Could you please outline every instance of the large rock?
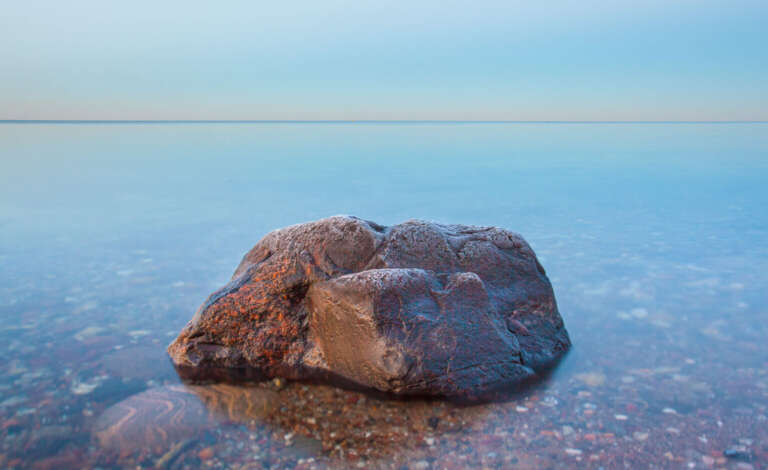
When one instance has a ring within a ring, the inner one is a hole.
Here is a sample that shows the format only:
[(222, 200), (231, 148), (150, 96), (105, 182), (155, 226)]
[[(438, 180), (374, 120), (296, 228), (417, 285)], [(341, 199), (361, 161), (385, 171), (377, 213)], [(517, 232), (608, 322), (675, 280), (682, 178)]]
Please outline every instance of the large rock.
[(217, 379), (232, 375), (258, 378), (337, 379), (391, 393), (470, 397), (518, 383), (553, 364), (571, 346), (549, 282), (531, 247), (517, 234), (499, 228), (438, 224), (413, 220), (389, 228), (353, 217), (337, 216), (270, 232), (245, 256), (229, 284), (210, 296), (167, 350), (182, 375), (194, 379)]

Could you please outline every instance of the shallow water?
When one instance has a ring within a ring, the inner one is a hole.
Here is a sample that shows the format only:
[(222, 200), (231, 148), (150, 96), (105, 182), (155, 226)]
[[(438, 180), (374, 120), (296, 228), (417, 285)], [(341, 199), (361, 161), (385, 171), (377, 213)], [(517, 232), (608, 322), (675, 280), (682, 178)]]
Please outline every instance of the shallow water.
[[(289, 468), (293, 467), (536, 468), (576, 466), (594, 468), (765, 468), (768, 464), (768, 310), (765, 306), (768, 266), (768, 124), (34, 124), (4, 124), (0, 126), (0, 346), (0, 468)], [(390, 225), (410, 218), (503, 227), (519, 232), (532, 244), (549, 275), (574, 347), (558, 368), (539, 385), (500, 403), (464, 407), (439, 401), (389, 401), (332, 387), (294, 383), (230, 386), (184, 387), (163, 352), (207, 295), (226, 282), (244, 253), (269, 230), (342, 212)], [(129, 408), (139, 413), (121, 426), (114, 426)]]

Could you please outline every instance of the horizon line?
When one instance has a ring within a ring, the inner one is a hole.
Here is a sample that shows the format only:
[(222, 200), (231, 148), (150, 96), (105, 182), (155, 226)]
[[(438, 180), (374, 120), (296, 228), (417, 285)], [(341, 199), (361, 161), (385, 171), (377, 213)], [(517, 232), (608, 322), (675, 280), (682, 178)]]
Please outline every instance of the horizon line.
[(200, 123), (213, 124), (219, 123), (224, 124), (259, 124), (320, 124), (324, 123), (335, 124), (384, 124), (388, 123), (399, 124), (418, 123), (435, 124), (511, 124), (515, 123), (524, 124), (680, 124), (755, 124), (768, 123), (768, 120), (440, 120), (396, 119), (386, 120), (364, 119), (357, 120), (352, 119), (303, 120), (297, 119), (166, 119), (27, 119), (0, 119), (0, 124), (163, 124), (167, 123), (190, 124)]

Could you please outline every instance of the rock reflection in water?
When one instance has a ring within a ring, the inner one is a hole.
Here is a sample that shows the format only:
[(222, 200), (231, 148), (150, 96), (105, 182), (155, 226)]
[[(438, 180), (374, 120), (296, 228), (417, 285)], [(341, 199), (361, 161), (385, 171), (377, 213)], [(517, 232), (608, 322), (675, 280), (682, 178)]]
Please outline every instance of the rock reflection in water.
[[(218, 385), (189, 387), (219, 420), (245, 424), (248, 432), (257, 432), (251, 441), (258, 439), (258, 431), (267, 430), (268, 439), (255, 446), (253, 450), (263, 451), (265, 446), (271, 447), (272, 464), (286, 465), (295, 460), (322, 462), (334, 466), (364, 461), (372, 464), (381, 458), (389, 462), (396, 455), (407, 456), (409, 450), (422, 445), (426, 442), (434, 444), (436, 434), (471, 434), (475, 421), (482, 420), (492, 405), (471, 406), (431, 399), (394, 400), (326, 385), (294, 382), (277, 391), (273, 390), (275, 381), (256, 386)], [(247, 432), (241, 427), (228, 432)]]
[(249, 385), (216, 384), (210, 385), (175, 385), (154, 388), (132, 396), (106, 410), (95, 423), (93, 435), (103, 452), (101, 461), (125, 466), (150, 463), (175, 468), (194, 466), (200, 458), (213, 454), (221, 456), (243, 453), (242, 442), (251, 445), (249, 460), (268, 466), (291, 466), (298, 463), (313, 463), (323, 466), (335, 466), (358, 462), (389, 464), (396, 455), (400, 461), (417, 448), (438, 449), (438, 436), (447, 436), (454, 442), (481, 437), (478, 432), (487, 415), (498, 405), (490, 404), (472, 406), (430, 399), (395, 400), (371, 396), (365, 393), (316, 384), (293, 383), (278, 387), (274, 381)]

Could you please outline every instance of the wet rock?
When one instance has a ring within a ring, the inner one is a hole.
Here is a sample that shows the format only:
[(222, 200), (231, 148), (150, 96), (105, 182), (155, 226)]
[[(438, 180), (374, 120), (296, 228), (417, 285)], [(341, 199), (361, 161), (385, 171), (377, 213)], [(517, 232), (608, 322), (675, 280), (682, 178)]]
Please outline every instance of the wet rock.
[(214, 454), (214, 450), (210, 447), (205, 447), (207, 448), (202, 449), (197, 455), (199, 459), (204, 461), (213, 458)]
[(730, 459), (745, 462), (752, 462), (753, 456), (749, 449), (745, 446), (740, 445), (738, 446), (734, 446), (727, 449), (723, 452), (724, 456)]
[(145, 452), (154, 455), (166, 453), (176, 444), (188, 441), (220, 422), (243, 422), (260, 421), (280, 407), (279, 393), (263, 387), (246, 387), (223, 384), (201, 386), (189, 386), (177, 385), (154, 388), (132, 396), (107, 409), (96, 421), (92, 434), (103, 449), (122, 455)]
[(210, 296), (167, 350), (182, 376), (188, 379), (273, 378), (337, 380), (396, 394), (468, 396), (511, 385), (536, 376), (536, 371), (552, 365), (570, 347), (570, 340), (559, 315), (551, 285), (530, 246), (518, 235), (499, 228), (447, 225), (412, 220), (389, 228), (352, 217), (339, 216), (273, 231), (261, 240), (244, 258), (229, 284)]
[(186, 440), (211, 423), (210, 418), (206, 408), (196, 396), (183, 386), (168, 386), (148, 390), (128, 398), (107, 409), (98, 419), (93, 430), (94, 437), (103, 449), (123, 455), (145, 451), (158, 455), (165, 453), (173, 444)]

